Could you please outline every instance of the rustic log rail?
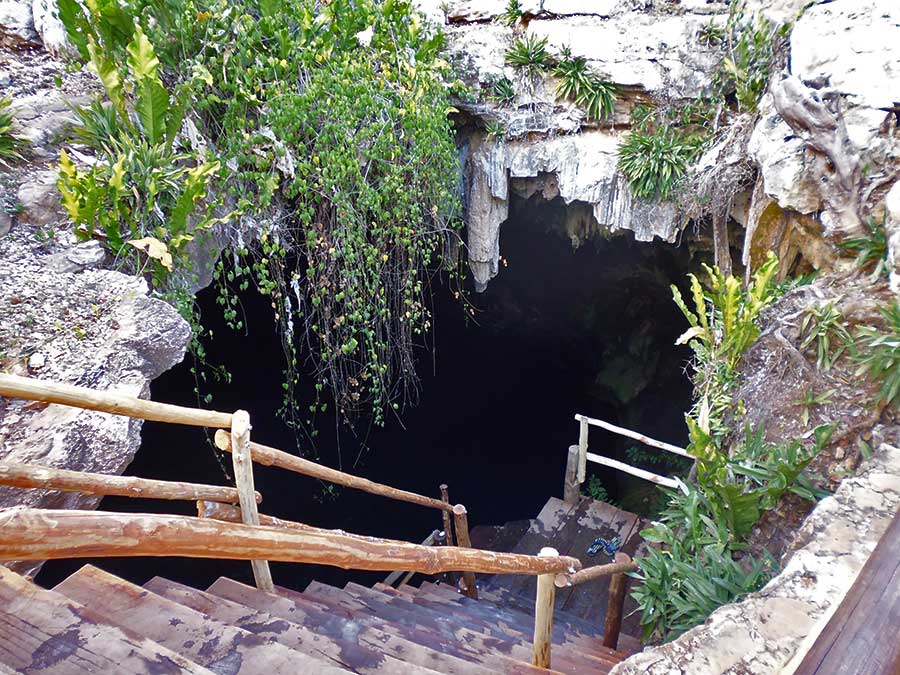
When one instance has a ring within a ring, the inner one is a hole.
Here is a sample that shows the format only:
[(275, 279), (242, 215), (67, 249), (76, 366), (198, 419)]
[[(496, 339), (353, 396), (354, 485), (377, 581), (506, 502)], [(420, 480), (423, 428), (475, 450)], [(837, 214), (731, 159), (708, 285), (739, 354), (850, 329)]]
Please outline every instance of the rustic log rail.
[(580, 486), (586, 479), (586, 466), (588, 461), (610, 467), (669, 488), (677, 488), (682, 484), (675, 478), (662, 476), (617, 460), (588, 452), (588, 435), (590, 426), (599, 427), (616, 434), (636, 440), (644, 444), (684, 457), (693, 459), (686, 449), (654, 439), (638, 432), (614, 425), (605, 421), (576, 414), (575, 419), (579, 424), (579, 437), (577, 446), (570, 446), (567, 460), (564, 484), (564, 502), (572, 504), (577, 503), (580, 496)]
[[(443, 501), (385, 485), (331, 468), (268, 446), (251, 442), (250, 449), (253, 462), (267, 466), (273, 466), (366, 492), (452, 513), (453, 507)], [(220, 430), (215, 433), (216, 446), (227, 453), (232, 451), (231, 438), (227, 432)]]
[[(42, 488), (104, 496), (108, 495), (150, 499), (222, 502), (235, 503), (239, 502), (238, 490), (234, 488), (132, 477), (74, 471), (28, 464), (0, 462), (0, 485), (24, 488)], [(260, 503), (263, 497), (255, 491), (255, 502)]]
[(170, 556), (200, 558), (258, 559), (328, 565), (342, 568), (381, 571), (404, 570), (432, 575), (455, 570), (494, 574), (554, 575), (581, 568), (580, 561), (570, 557), (546, 559), (535, 556), (485, 551), (455, 547), (428, 547), (399, 541), (366, 537), (313, 528), (308, 531), (285, 527), (254, 526), (188, 516), (15, 508), (0, 513), (0, 560), (38, 560), (93, 556)]
[[(0, 463), (0, 484), (152, 498), (197, 500), (198, 517), (16, 508), (0, 513), (0, 560), (38, 560), (88, 556), (175, 556), (201, 558), (229, 558), (251, 561), (258, 588), (268, 591), (274, 589), (268, 560), (329, 565), (349, 569), (434, 574), (462, 571), (466, 595), (478, 598), (474, 573), (538, 575), (532, 664), (549, 668), (555, 587), (559, 585), (571, 585), (609, 574), (613, 575), (607, 628), (613, 648), (617, 640), (624, 592), (624, 573), (636, 567), (629, 560), (581, 571), (581, 562), (546, 548), (535, 556), (472, 549), (465, 506), (451, 504), (444, 484), (439, 500), (360, 478), (251, 441), (249, 414), (240, 410), (232, 414), (147, 401), (133, 396), (0, 373), (0, 395), (71, 406), (146, 420), (215, 428), (216, 447), (232, 453), (237, 488), (231, 488), (85, 473)], [(441, 511), (446, 539), (453, 544), (450, 519), (453, 515), (457, 546), (434, 547), (322, 529), (260, 514), (256, 508), (261, 496), (253, 489), (253, 462), (284, 469), (359, 490)], [(585, 478), (586, 461), (599, 457), (587, 453), (587, 426), (596, 425), (686, 457), (686, 451), (607, 423), (579, 415), (579, 445), (570, 449), (566, 475), (567, 501)]]

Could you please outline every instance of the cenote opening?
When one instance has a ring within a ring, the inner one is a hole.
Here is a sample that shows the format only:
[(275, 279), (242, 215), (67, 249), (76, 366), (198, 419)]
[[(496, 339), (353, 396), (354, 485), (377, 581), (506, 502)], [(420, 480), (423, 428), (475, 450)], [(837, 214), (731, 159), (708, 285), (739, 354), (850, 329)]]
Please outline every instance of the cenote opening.
[[(420, 404), (370, 432), (365, 444), (344, 429), (338, 438), (334, 419), (320, 414), (316, 443), (319, 461), (394, 486), (437, 497), (439, 483), (448, 483), (452, 502), (466, 504), (471, 527), (534, 517), (550, 496), (561, 496), (567, 448), (577, 440), (576, 412), (602, 418), (672, 443), (686, 443), (683, 413), (690, 404), (690, 384), (684, 372), (689, 351), (673, 345), (685, 322), (671, 299), (670, 283), (681, 284), (691, 261), (688, 246), (635, 242), (630, 233), (608, 239), (597, 238), (574, 249), (564, 231), (565, 204), (513, 200), (509, 219), (501, 229), (501, 271), (483, 294), (469, 293), (470, 306), (458, 302), (449, 286), (435, 286), (433, 351), (422, 350), (418, 358), (422, 384)], [(210, 406), (220, 410), (248, 409), (253, 423), (253, 440), (296, 453), (295, 435), (275, 414), (281, 404), (283, 355), (269, 300), (250, 290), (241, 297), (247, 327), (243, 333), (230, 330), (223, 324), (212, 288), (198, 295), (203, 321), (215, 334), (207, 346), (210, 362), (225, 364), (233, 377), (231, 384), (209, 384)], [(264, 496), (261, 512), (331, 529), (419, 542), (441, 524), (439, 512), (352, 490), (331, 493), (313, 478), (256, 465), (255, 486)], [(151, 478), (225, 484), (230, 455), (218, 461), (202, 429), (146, 422), (141, 449), (127, 473)], [(240, 561), (154, 558), (89, 560), (137, 584), (157, 575), (204, 588), (221, 575), (251, 583), (250, 565)], [(276, 584), (301, 589), (312, 579), (342, 585), (349, 580), (372, 584), (386, 575), (277, 562), (272, 568)], [(616, 472), (592, 470), (611, 498), (628, 510), (647, 511), (656, 493), (651, 485)], [(191, 358), (153, 382), (152, 399), (196, 407)], [(194, 514), (194, 504), (109, 497), (99, 505), (103, 510)], [(592, 451), (628, 459), (624, 439), (593, 429), (589, 438)], [(65, 560), (45, 564), (38, 581), (52, 586), (88, 560)]]

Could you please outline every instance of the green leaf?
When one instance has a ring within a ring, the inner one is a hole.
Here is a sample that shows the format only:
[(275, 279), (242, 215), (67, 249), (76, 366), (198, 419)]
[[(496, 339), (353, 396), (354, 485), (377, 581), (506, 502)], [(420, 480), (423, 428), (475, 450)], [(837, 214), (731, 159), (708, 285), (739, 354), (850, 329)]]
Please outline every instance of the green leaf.
[(169, 97), (167, 91), (157, 79), (145, 79), (137, 82), (137, 113), (146, 136), (151, 144), (156, 145), (167, 139), (167, 118), (169, 110)]
[(147, 78), (159, 82), (158, 70), (159, 62), (152, 45), (139, 26), (136, 26), (132, 40), (127, 47), (128, 57), (127, 61), (135, 81), (139, 83)]
[(122, 116), (127, 118), (123, 85), (117, 68), (115, 64), (96, 43), (93, 38), (89, 37), (87, 47), (90, 57), (89, 68), (99, 77), (110, 100), (116, 107)]

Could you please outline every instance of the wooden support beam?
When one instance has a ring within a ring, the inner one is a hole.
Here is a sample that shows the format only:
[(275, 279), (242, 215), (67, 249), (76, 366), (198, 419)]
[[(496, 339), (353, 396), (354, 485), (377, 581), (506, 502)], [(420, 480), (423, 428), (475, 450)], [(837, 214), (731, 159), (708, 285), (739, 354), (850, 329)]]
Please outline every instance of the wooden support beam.
[[(555, 593), (554, 575), (538, 575), (535, 608), (535, 618), (533, 642), (533, 656), (532, 665), (539, 668), (551, 669), (551, 648), (554, 613)], [(544, 547), (537, 557), (547, 559), (554, 559), (559, 557), (558, 551), (554, 548)]]
[(577, 473), (577, 481), (580, 486), (586, 479), (586, 461), (588, 446), (588, 439), (589, 429), (587, 419), (581, 419), (579, 422), (579, 440), (578, 447), (579, 451)]
[(618, 557), (625, 554), (620, 553), (616, 554), (615, 562), (607, 564), (588, 567), (580, 570), (573, 574), (561, 574), (557, 576), (555, 583), (558, 588), (563, 588), (578, 585), (582, 583), (603, 577), (610, 576), (620, 573), (626, 573), (638, 570), (638, 566), (626, 555), (627, 561)]
[(593, 462), (623, 471), (630, 474), (669, 488), (679, 488), (679, 483), (674, 479), (658, 475), (622, 462), (591, 453), (587, 453), (587, 459)]
[[(28, 464), (0, 462), (0, 484), (16, 487), (50, 489), (104, 496), (111, 495), (138, 498), (173, 500), (206, 500), (212, 502), (238, 503), (239, 499), (238, 492), (235, 488), (217, 486), (74, 471)], [(253, 496), (258, 504), (263, 499), (257, 491)]]
[[(254, 488), (253, 467), (250, 448), (250, 421), (249, 414), (243, 410), (238, 410), (232, 415), (231, 440), (234, 473), (239, 497), (242, 520), (245, 525), (260, 526), (260, 521), (256, 503), (253, 498)], [(251, 563), (256, 584), (259, 590), (267, 592), (274, 592), (274, 586), (268, 563), (264, 560), (252, 560)]]
[[(250, 442), (252, 461), (268, 466), (273, 466), (366, 492), (427, 507), (452, 511), (452, 507), (440, 500), (391, 487), (333, 469), (265, 445)], [(231, 452), (231, 440), (228, 433), (220, 430), (215, 433), (215, 445), (223, 451)]]
[(445, 541), (446, 545), (453, 546), (454, 544), (454, 540), (450, 515), (452, 512), (452, 507), (450, 504), (448, 486), (447, 484), (441, 484), (439, 487), (441, 495), (441, 501), (447, 506), (451, 508), (449, 509), (445, 508), (442, 512), (442, 519), (446, 537)]
[(72, 385), (7, 374), (0, 374), (0, 396), (67, 405), (84, 409), (96, 410), (146, 420), (216, 428), (231, 428), (231, 415), (227, 413), (184, 407), (150, 401), (110, 391), (103, 391)]
[[(620, 571), (613, 574), (610, 580), (608, 601), (604, 627), (603, 645), (612, 649), (617, 649), (623, 616), (626, 585), (627, 580), (624, 571)], [(627, 554), (620, 552), (615, 555), (615, 563), (626, 564), (632, 561)]]
[(249, 560), (260, 559), (328, 565), (348, 569), (387, 571), (398, 569), (432, 575), (450, 571), (469, 571), (490, 574), (557, 574), (581, 569), (580, 561), (572, 557), (544, 558), (455, 547), (427, 547), (400, 541), (370, 538), (330, 531), (305, 531), (263, 526), (257, 527), (186, 516), (17, 508), (0, 511), (0, 560), (36, 560), (87, 557), (163, 556)]
[(580, 449), (578, 445), (571, 445), (568, 451), (564, 481), (564, 494), (563, 501), (567, 504), (576, 505), (581, 497), (580, 490), (580, 484), (578, 480), (578, 474), (580, 458)]
[[(453, 511), (456, 533), (458, 547), (467, 548), (472, 548), (469, 532), (466, 509), (463, 505), (459, 504), (453, 507)], [(463, 574), (464, 594), (473, 599), (477, 599), (478, 595), (475, 577), (472, 571), (467, 571)]]
[(637, 440), (649, 446), (658, 448), (693, 460), (695, 458), (684, 449), (677, 446), (653, 439), (637, 432), (597, 419), (584, 416), (576, 413), (575, 418), (582, 425), (586, 424), (599, 427), (616, 434)]

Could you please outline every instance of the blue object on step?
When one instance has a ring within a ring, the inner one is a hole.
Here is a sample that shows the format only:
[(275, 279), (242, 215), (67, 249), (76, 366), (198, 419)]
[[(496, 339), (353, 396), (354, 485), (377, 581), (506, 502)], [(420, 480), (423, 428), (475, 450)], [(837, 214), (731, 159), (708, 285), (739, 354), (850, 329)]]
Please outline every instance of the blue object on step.
[(587, 550), (587, 555), (592, 556), (597, 554), (600, 550), (604, 549), (607, 544), (606, 538), (598, 537), (592, 543)]
[(588, 548), (587, 551), (587, 555), (591, 556), (595, 555), (602, 550), (607, 555), (611, 558), (614, 558), (615, 554), (621, 549), (621, 542), (620, 537), (616, 536), (608, 540), (602, 537), (596, 538)]

